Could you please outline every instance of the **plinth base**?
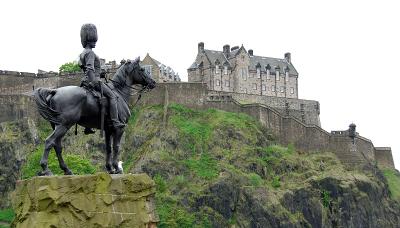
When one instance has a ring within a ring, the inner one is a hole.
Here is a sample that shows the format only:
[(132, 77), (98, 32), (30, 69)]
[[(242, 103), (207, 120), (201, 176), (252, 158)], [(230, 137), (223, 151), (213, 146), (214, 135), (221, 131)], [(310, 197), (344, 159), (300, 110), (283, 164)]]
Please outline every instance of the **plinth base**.
[(16, 189), (12, 195), (12, 202), (16, 215), (13, 226), (18, 228), (65, 227), (131, 227), (155, 227), (158, 220), (154, 210), (154, 202), (155, 184), (147, 174), (131, 174), (111, 175), (104, 173), (99, 173), (94, 175), (66, 176), (35, 177), (31, 179), (18, 181), (16, 185)]

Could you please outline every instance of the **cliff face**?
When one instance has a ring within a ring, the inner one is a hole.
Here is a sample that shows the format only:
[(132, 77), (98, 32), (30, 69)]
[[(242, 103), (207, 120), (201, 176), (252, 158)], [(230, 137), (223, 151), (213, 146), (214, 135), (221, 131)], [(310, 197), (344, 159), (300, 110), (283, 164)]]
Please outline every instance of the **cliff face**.
[[(356, 167), (348, 171), (332, 153), (320, 153), (298, 154), (293, 146), (283, 147), (274, 145), (274, 139), (265, 128), (248, 116), (215, 110), (200, 112), (191, 110), (179, 105), (172, 104), (168, 108), (160, 106), (145, 107), (136, 113), (129, 126), (122, 156), (128, 171), (135, 172), (146, 172), (154, 178), (157, 184), (156, 205), (161, 220), (160, 227), (174, 226), (178, 227), (195, 225), (219, 227), (396, 227), (400, 222), (400, 205), (395, 194), (389, 192), (388, 182), (381, 171), (373, 166)], [(397, 178), (391, 185), (400, 185), (400, 174)]]
[[(160, 218), (159, 227), (351, 227), (396, 227), (400, 222), (400, 174), (394, 170), (390, 170), (390, 178), (380, 170), (373, 166), (354, 167), (350, 170), (344, 167), (334, 154), (313, 152), (300, 155), (293, 146), (283, 147), (275, 144), (273, 135), (252, 118), (246, 115), (226, 112), (212, 109), (200, 112), (191, 110), (180, 105), (171, 104), (167, 107), (159, 106), (147, 106), (134, 110), (125, 134), (121, 155), (125, 173), (146, 173), (153, 178), (156, 184), (156, 210)], [(84, 161), (75, 166), (77, 159), (72, 159), (66, 163), (73, 168), (75, 173), (86, 173), (101, 170), (104, 163), (104, 156), (101, 150), (103, 145), (98, 135), (84, 136), (79, 128), (78, 136), (74, 136), (72, 128), (64, 142), (66, 157), (75, 155)], [(29, 154), (27, 161), (22, 163), (22, 173), (26, 178), (34, 175), (39, 167), (34, 154), (41, 154), (40, 146), (34, 147), (30, 136), (29, 143), (21, 144), (21, 148), (30, 148), (24, 145), (32, 145), (33, 149), (23, 149)], [(49, 126), (38, 123), (38, 137), (43, 140), (49, 130)], [(60, 171), (54, 156), (49, 160), (54, 173)], [(19, 145), (24, 140), (11, 140), (9, 146)], [(12, 167), (15, 163), (10, 160), (6, 167)], [(94, 163), (94, 168), (89, 167)], [(10, 151), (14, 149), (2, 149)]]

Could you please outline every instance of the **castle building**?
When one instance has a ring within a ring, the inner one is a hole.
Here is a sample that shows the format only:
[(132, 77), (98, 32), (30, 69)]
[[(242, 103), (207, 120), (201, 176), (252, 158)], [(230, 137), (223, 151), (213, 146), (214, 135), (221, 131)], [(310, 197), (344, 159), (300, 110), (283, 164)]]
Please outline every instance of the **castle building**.
[(181, 80), (178, 73), (177, 73), (170, 67), (165, 65), (158, 61), (153, 58), (147, 53), (147, 54), (144, 59), (139, 63), (153, 79), (157, 82), (180, 82)]
[(229, 45), (224, 45), (222, 51), (210, 50), (204, 48), (204, 42), (198, 43), (198, 52), (195, 60), (188, 70), (188, 82), (203, 82), (207, 84), (209, 90), (230, 92), (279, 97), (292, 98), (298, 98), (298, 73), (292, 63), (290, 53), (286, 53), (283, 59), (259, 56), (253, 54), (253, 50), (246, 50), (243, 45), (240, 47), (236, 46), (231, 48)]

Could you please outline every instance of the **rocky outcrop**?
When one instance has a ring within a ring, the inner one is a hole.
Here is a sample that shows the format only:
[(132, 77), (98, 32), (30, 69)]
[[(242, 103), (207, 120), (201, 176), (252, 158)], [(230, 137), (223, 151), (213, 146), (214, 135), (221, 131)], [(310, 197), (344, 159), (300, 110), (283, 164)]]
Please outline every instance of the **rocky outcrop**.
[(9, 198), (9, 193), (14, 190), (15, 182), (19, 178), (21, 166), (27, 155), (32, 149), (37, 139), (37, 135), (31, 119), (25, 118), (18, 121), (0, 123), (0, 209), (3, 208), (9, 207), (10, 203)]
[(145, 174), (111, 175), (104, 173), (98, 173), (94, 175), (68, 176), (35, 177), (27, 180), (17, 181), (16, 189), (12, 196), (12, 202), (16, 215), (13, 226), (22, 228), (43, 227), (146, 227), (155, 227), (158, 220), (154, 210), (153, 198), (155, 191), (155, 183)]

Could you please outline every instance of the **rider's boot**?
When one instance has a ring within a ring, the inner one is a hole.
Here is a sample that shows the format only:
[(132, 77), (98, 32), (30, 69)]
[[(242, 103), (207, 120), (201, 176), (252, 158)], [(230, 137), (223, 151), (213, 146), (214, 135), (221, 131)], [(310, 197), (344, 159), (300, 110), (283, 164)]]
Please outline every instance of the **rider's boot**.
[(110, 118), (112, 122), (112, 125), (116, 128), (122, 128), (126, 125), (119, 121), (118, 116), (117, 101), (114, 97), (114, 99), (110, 99), (109, 103), (110, 107)]

